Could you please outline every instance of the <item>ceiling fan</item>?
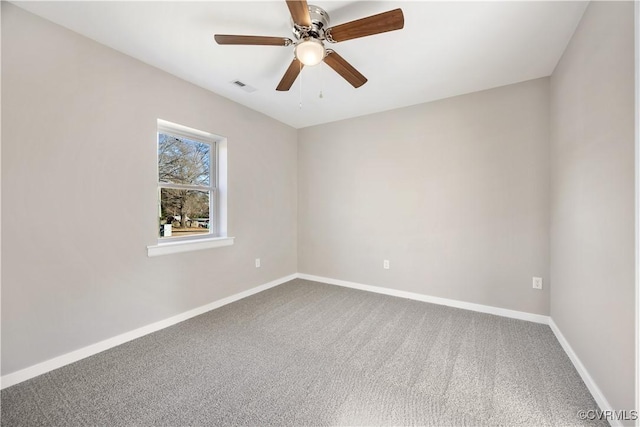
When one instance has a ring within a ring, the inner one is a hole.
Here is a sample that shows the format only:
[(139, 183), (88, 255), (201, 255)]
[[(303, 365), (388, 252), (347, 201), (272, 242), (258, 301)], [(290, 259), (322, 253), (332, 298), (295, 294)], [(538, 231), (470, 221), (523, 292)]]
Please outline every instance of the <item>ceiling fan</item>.
[(333, 50), (325, 47), (323, 42), (334, 43), (396, 30), (402, 29), (404, 25), (404, 17), (401, 9), (397, 9), (349, 22), (333, 27), (329, 27), (330, 20), (327, 12), (318, 6), (308, 5), (306, 0), (286, 0), (292, 19), (294, 40), (284, 37), (253, 36), (247, 35), (222, 35), (217, 33), (214, 37), (216, 42), (221, 45), (245, 45), (294, 46), (294, 58), (277, 87), (277, 91), (289, 91), (304, 65), (309, 66), (315, 65), (323, 61), (340, 75), (356, 89), (368, 81), (361, 73)]

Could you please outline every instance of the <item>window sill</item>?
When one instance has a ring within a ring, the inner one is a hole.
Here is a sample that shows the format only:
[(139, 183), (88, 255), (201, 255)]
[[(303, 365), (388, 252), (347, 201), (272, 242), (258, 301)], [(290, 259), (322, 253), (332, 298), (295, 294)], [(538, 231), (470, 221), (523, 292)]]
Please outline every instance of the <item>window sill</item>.
[(194, 251), (225, 246), (229, 246), (234, 244), (234, 237), (217, 237), (215, 238), (186, 241), (162, 243), (157, 245), (147, 246), (148, 256), (151, 257), (177, 253)]

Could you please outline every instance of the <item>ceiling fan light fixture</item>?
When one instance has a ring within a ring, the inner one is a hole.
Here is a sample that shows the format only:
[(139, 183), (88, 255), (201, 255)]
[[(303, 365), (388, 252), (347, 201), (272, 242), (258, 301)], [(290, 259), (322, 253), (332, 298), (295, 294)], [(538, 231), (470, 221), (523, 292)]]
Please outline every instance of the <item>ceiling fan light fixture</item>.
[(326, 53), (326, 49), (321, 41), (314, 38), (307, 38), (297, 44), (294, 51), (295, 57), (306, 66), (311, 66), (316, 65), (324, 59)]

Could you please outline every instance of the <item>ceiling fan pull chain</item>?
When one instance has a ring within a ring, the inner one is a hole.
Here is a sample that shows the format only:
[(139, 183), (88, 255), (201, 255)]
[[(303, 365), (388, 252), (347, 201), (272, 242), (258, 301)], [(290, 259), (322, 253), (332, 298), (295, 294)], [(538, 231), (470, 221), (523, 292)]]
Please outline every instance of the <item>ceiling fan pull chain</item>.
[(319, 98), (322, 99), (323, 97), (323, 91), (322, 91), (324, 84), (324, 69), (322, 66), (320, 69), (320, 75), (321, 73), (320, 80), (321, 83), (320, 86)]
[(302, 109), (303, 104), (302, 103), (302, 83), (303, 77), (301, 73), (302, 73), (302, 63), (300, 62), (300, 72), (299, 91), (299, 109)]

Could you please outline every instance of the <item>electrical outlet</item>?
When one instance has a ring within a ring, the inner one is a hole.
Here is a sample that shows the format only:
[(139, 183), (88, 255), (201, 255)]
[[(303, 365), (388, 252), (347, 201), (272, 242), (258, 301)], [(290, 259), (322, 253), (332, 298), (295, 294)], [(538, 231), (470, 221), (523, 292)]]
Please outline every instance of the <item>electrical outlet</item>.
[(261, 267), (261, 262), (260, 258), (256, 258), (255, 261), (255, 267), (257, 268)]
[(533, 277), (533, 283), (532, 287), (535, 289), (541, 290), (543, 286), (543, 279), (539, 277)]
[(389, 260), (384, 260), (383, 263), (383, 268), (385, 269), (389, 269), (390, 267), (390, 265)]

